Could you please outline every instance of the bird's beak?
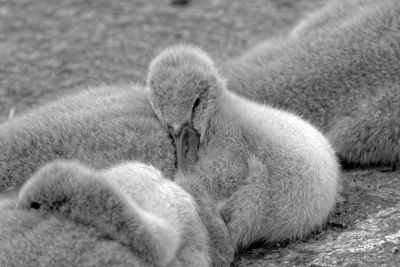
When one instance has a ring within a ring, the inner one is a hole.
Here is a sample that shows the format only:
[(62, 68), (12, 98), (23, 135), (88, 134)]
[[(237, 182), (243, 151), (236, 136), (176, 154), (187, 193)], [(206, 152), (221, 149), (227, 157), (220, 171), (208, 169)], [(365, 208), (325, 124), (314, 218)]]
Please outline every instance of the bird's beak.
[(177, 169), (186, 172), (190, 166), (196, 162), (198, 158), (198, 152), (200, 137), (199, 133), (194, 129), (188, 125), (184, 125), (180, 130), (181, 131), (176, 131), (170, 132), (174, 140), (176, 150), (177, 160)]

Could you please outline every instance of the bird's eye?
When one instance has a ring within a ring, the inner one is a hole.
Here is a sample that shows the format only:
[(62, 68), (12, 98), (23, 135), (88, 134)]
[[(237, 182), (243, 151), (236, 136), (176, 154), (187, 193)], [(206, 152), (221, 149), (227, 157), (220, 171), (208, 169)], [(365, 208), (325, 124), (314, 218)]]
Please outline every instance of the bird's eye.
[(39, 203), (35, 202), (31, 202), (30, 208), (31, 207), (33, 209), (39, 209), (41, 205)]
[(191, 122), (193, 122), (193, 120), (197, 111), (198, 106), (199, 108), (200, 102), (200, 95), (195, 101), (192, 109), (191, 118)]
[(199, 106), (200, 102), (200, 98), (201, 97), (197, 98), (194, 104), (193, 109), (194, 110)]

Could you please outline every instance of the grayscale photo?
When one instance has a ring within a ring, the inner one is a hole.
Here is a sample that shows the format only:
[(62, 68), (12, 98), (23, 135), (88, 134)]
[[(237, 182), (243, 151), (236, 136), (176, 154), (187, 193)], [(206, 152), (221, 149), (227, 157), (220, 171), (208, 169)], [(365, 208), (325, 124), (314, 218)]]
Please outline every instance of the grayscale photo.
[(103, 267), (229, 267), (294, 266), (311, 267), (334, 266), (400, 266), (400, 73), (400, 0), (102, 0), (0, 0), (0, 267)]

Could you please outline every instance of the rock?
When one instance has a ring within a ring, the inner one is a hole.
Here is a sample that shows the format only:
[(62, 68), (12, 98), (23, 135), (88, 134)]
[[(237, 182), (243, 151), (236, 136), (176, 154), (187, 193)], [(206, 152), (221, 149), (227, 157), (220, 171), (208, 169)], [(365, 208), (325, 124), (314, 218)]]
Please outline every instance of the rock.
[(322, 266), (400, 266), (400, 180), (400, 172), (382, 172), (378, 170), (356, 170), (343, 173), (343, 199), (339, 202), (336, 210), (329, 219), (325, 228), (318, 232), (312, 234), (303, 240), (290, 243), (283, 247), (253, 250), (239, 256), (234, 266), (311, 266), (315, 267)]

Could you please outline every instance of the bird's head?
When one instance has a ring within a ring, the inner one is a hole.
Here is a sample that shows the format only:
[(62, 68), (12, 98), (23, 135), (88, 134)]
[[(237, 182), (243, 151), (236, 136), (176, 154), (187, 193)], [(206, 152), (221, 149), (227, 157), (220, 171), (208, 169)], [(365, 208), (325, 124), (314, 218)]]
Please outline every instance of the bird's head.
[(197, 154), (198, 145), (202, 141), (207, 130), (209, 120), (212, 115), (218, 106), (219, 98), (225, 85), (225, 81), (220, 76), (210, 57), (201, 49), (194, 47), (181, 45), (167, 49), (159, 55), (151, 62), (147, 79), (147, 86), (151, 91), (151, 100), (152, 106), (161, 123), (167, 129), (174, 139), (177, 147), (177, 154), (182, 153), (182, 156), (193, 154)]

